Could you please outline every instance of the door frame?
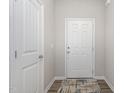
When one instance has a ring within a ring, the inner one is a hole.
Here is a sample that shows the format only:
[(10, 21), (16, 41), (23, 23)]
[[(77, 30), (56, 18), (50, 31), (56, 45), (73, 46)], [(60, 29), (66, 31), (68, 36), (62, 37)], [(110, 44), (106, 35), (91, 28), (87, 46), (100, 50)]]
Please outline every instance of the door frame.
[[(41, 84), (40, 87), (42, 86), (42, 91), (39, 91), (44, 93), (45, 90), (44, 90), (44, 63), (45, 61), (44, 61), (44, 55), (46, 54), (44, 53), (44, 44), (45, 42), (44, 42), (44, 31), (46, 31), (44, 30), (44, 18), (45, 16), (44, 16), (44, 5), (43, 2), (40, 1), (38, 1), (41, 2), (41, 13), (42, 13), (42, 17), (41, 17), (41, 24), (42, 24), (42, 35), (41, 35), (42, 37), (41, 38), (42, 38), (42, 49), (41, 50), (42, 50), (42, 55), (43, 55), (42, 63), (43, 62), (42, 65), (40, 67), (42, 68), (40, 70), (39, 72), (41, 72), (42, 71), (42, 77), (41, 77), (42, 79), (40, 79), (41, 80)], [(42, 67), (41, 67), (42, 66)], [(41, 74), (40, 75), (41, 75)]]
[(14, 10), (13, 7), (14, 9), (13, 3), (14, 5), (14, 0), (9, 0), (9, 93), (15, 93), (13, 92), (14, 90), (13, 86), (14, 86), (13, 82), (14, 68), (15, 68), (13, 64), (15, 62), (14, 57), (14, 30), (13, 32), (14, 28), (13, 25), (14, 27), (13, 19), (14, 21), (14, 15), (13, 14)]
[[(9, 0), (9, 93), (16, 93), (14, 91), (15, 89), (14, 84), (14, 80), (13, 79), (15, 78), (13, 78), (15, 74), (14, 71), (16, 70), (15, 67), (14, 62), (15, 64), (15, 51), (14, 53), (15, 49), (14, 34), (14, 4), (16, 0)], [(43, 2), (42, 2), (38, 0), (40, 2), (41, 6), (42, 18), (41, 17), (42, 21), (41, 19), (42, 27), (42, 36), (41, 34), (42, 38), (41, 36), (42, 40), (42, 49), (41, 49), (43, 52), (42, 54), (44, 55), (44, 6)], [(41, 69), (39, 69), (40, 71), (39, 72), (43, 71), (42, 72), (42, 79), (38, 82), (42, 83), (38, 86), (41, 87), (42, 85), (42, 88), (39, 89), (41, 92), (44, 93), (44, 57), (42, 60), (43, 64), (42, 62), (43, 65), (40, 65)], [(40, 90), (41, 89), (42, 89), (42, 91)], [(41, 77), (41, 74), (40, 75)]]
[(87, 21), (91, 21), (93, 25), (93, 29), (92, 38), (92, 78), (95, 78), (95, 18), (73, 18), (65, 17), (65, 78), (69, 78), (67, 76), (67, 48), (66, 50), (67, 46), (67, 22), (70, 20), (78, 20)]

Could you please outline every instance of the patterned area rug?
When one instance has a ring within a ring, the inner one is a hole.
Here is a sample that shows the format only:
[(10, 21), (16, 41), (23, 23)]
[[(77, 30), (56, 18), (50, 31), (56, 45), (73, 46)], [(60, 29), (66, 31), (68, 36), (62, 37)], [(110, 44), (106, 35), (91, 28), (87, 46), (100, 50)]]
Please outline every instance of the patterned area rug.
[(100, 88), (96, 80), (94, 79), (66, 79), (68, 80), (64, 80), (62, 83), (60, 89), (56, 92), (59, 93), (100, 93)]
[(113, 93), (107, 84), (104, 80), (87, 79), (68, 79), (64, 80), (56, 80), (48, 92), (49, 93)]

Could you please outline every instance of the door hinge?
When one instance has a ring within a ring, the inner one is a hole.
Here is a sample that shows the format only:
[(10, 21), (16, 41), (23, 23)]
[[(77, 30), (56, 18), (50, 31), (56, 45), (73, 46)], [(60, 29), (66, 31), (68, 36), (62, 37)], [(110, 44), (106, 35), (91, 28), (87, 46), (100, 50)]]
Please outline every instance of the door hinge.
[(15, 53), (15, 60), (17, 57), (17, 51), (16, 49), (14, 55)]
[(43, 55), (39, 55), (39, 57), (37, 58), (42, 59), (43, 57)]

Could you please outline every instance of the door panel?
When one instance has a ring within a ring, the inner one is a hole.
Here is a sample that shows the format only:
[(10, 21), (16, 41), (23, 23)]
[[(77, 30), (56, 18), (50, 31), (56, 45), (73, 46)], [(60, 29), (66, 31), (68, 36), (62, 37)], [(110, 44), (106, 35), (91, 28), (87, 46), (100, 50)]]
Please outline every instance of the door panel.
[(14, 3), (14, 46), (15, 46), (14, 48), (16, 52), (15, 63), (16, 67), (15, 72), (15, 92), (13, 93), (43, 93), (41, 92), (40, 91), (40, 87), (42, 90), (42, 86), (40, 86), (42, 82), (40, 82), (42, 78), (42, 76), (40, 79), (40, 74), (42, 74), (42, 71), (40, 71), (40, 68), (42, 64), (43, 60), (38, 57), (42, 54), (43, 54), (42, 48), (43, 44), (41, 41), (42, 41), (42, 24), (41, 20), (42, 15), (41, 6), (40, 2), (37, 2), (40, 0), (16, 0)]
[(37, 87), (38, 89), (37, 84), (39, 82), (35, 82), (39, 80), (37, 80), (38, 78), (38, 68), (37, 64), (34, 64), (28, 67), (25, 67), (23, 70), (23, 82), (24, 86), (23, 84), (24, 92), (25, 93), (38, 93), (38, 90)]
[(92, 69), (93, 71), (92, 64), (92, 32), (93, 28), (92, 25), (92, 21), (80, 20), (72, 19), (67, 21), (67, 29), (66, 27), (67, 31), (67, 77), (74, 78), (88, 77), (92, 77)]
[[(31, 3), (31, 1), (29, 2), (30, 1), (26, 1), (24, 7), (25, 5), (24, 10), (24, 25), (23, 40), (23, 44), (24, 54), (31, 53), (31, 52), (36, 53), (37, 52), (38, 42), (38, 36), (37, 38), (38, 33), (39, 29), (38, 31), (38, 25), (39, 21), (38, 23), (39, 19), (38, 21), (39, 17), (39, 12), (37, 8), (34, 4)], [(30, 41), (31, 39), (31, 43)]]

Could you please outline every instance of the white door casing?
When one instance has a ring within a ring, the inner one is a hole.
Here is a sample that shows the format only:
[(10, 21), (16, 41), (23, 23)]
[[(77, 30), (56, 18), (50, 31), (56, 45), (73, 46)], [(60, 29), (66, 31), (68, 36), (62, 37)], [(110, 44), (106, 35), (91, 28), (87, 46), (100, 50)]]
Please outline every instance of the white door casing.
[(43, 10), (43, 6), (40, 1), (41, 0), (14, 0), (14, 12), (13, 16), (14, 26), (14, 48), (14, 58), (15, 56), (14, 63), (14, 78), (11, 78), (15, 80), (14, 81), (12, 85), (13, 93), (44, 93), (43, 90), (43, 73), (44, 61), (43, 57), (44, 53), (43, 48)]
[(95, 22), (94, 18), (66, 18), (65, 21), (66, 22), (65, 25), (66, 36), (65, 45), (65, 53), (66, 69), (66, 77), (69, 78), (80, 78), (93, 77), (95, 73), (94, 74), (95, 63), (94, 65), (95, 59), (95, 38), (94, 34)]

